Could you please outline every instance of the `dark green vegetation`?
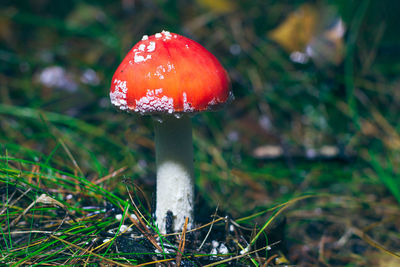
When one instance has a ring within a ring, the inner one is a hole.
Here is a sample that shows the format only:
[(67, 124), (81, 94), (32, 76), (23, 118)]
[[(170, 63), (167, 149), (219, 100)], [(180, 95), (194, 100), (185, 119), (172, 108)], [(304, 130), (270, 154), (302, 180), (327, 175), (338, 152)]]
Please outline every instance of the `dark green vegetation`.
[[(241, 256), (222, 263), (235, 265), (290, 264), (311, 266), (397, 266), (400, 249), (400, 130), (399, 126), (400, 80), (400, 34), (398, 28), (398, 1), (338, 1), (331, 7), (327, 1), (310, 2), (308, 7), (301, 1), (197, 1), (45, 1), (2, 1), (0, 11), (0, 248), (0, 263), (13, 265), (129, 265), (165, 259), (184, 264), (204, 264)], [(199, 42), (219, 58), (230, 74), (236, 100), (223, 111), (193, 117), (199, 220), (205, 223), (219, 219), (201, 251), (195, 237), (188, 233), (183, 255), (174, 248), (169, 256), (155, 250), (153, 232), (128, 215), (140, 211), (149, 222), (155, 183), (152, 120), (118, 112), (109, 103), (108, 93), (111, 76), (126, 53), (145, 34), (153, 34), (164, 29), (185, 35)], [(288, 18), (303, 12), (310, 12), (294, 24), (287, 23), (298, 33), (311, 32), (309, 36), (291, 34), (283, 37), (290, 45), (279, 44), (270, 32)], [(295, 49), (304, 52), (308, 43), (317, 53), (304, 64), (292, 62), (289, 56)], [(227, 255), (209, 258), (211, 238), (225, 241), (230, 250)], [(225, 233), (224, 226), (231, 218), (240, 226), (254, 229), (253, 234)], [(343, 38), (329, 36), (329, 28), (340, 15), (347, 29)], [(335, 151), (330, 157), (306, 158), (313, 150)], [(268, 160), (266, 154), (284, 150), (283, 156)], [(242, 255), (237, 252), (248, 245), (252, 243), (249, 254)], [(131, 225), (135, 230), (124, 235), (122, 225)], [(281, 241), (267, 250), (268, 240)], [(116, 219), (117, 214), (122, 214), (123, 222)], [(217, 217), (212, 217), (218, 205)], [(131, 238), (132, 233), (142, 238)]]

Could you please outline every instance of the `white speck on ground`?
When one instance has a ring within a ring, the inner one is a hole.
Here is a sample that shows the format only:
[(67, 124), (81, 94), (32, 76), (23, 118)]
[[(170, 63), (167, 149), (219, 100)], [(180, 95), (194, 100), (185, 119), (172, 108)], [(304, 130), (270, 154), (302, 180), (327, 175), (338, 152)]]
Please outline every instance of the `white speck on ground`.
[(223, 244), (221, 244), (218, 251), (219, 251), (220, 254), (228, 254), (229, 252), (228, 248)]
[(217, 248), (219, 246), (219, 242), (214, 240), (212, 242), (212, 246), (213, 248)]

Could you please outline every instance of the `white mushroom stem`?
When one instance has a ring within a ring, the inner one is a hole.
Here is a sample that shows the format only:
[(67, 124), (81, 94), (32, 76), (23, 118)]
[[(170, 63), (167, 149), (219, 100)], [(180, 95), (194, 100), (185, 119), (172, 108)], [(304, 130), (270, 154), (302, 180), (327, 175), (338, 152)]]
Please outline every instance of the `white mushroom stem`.
[(193, 149), (191, 119), (186, 116), (179, 118), (172, 116), (164, 116), (162, 121), (155, 121), (155, 137), (156, 153), (157, 175), (156, 210), (156, 222), (161, 233), (166, 233), (166, 222), (167, 212), (171, 211), (173, 215), (173, 224), (172, 228), (174, 232), (182, 231), (185, 222), (185, 218), (188, 218), (188, 228), (191, 228), (193, 221), (194, 179)]

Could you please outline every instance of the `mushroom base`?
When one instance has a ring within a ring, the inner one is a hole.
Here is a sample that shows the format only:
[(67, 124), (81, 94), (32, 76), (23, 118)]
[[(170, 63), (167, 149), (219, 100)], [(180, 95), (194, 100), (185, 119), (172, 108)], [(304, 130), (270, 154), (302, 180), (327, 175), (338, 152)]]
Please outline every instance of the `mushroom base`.
[(194, 174), (193, 153), (192, 135), (191, 118), (184, 116), (178, 119), (173, 116), (164, 116), (161, 121), (155, 121), (155, 137), (156, 153), (157, 175), (156, 208), (156, 222), (161, 233), (166, 233), (170, 226), (167, 226), (167, 212), (171, 211), (173, 220), (171, 229), (176, 232), (181, 231), (184, 225), (186, 217), (188, 220), (188, 228), (191, 228), (193, 221)]

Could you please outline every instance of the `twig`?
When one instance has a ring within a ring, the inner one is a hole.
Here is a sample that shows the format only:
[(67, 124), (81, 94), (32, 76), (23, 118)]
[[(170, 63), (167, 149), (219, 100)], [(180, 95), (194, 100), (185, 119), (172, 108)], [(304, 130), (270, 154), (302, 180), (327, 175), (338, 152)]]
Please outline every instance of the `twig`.
[(181, 263), (182, 255), (184, 251), (185, 247), (185, 239), (187, 227), (188, 221), (188, 217), (186, 217), (184, 226), (182, 232), (182, 236), (179, 244), (177, 253), (176, 260), (177, 267), (179, 267)]
[(271, 260), (273, 260), (279, 256), (278, 254), (275, 254), (273, 255), (267, 259), (267, 260), (263, 266), (266, 267), (273, 261)]
[[(37, 203), (52, 204), (60, 207), (64, 209), (65, 211), (64, 205), (58, 201), (50, 197), (45, 194), (42, 194), (25, 209), (22, 213), (9, 224), (9, 227), (11, 227), (18, 223), (21, 218)], [(3, 230), (4, 232), (4, 229)]]
[[(187, 233), (189, 233), (194, 232), (209, 226), (210, 225), (214, 223), (214, 224), (221, 221), (221, 220), (225, 220), (225, 218), (223, 217), (221, 217), (219, 218), (214, 221), (212, 221), (208, 223), (198, 227), (194, 229), (188, 230), (187, 229)], [(175, 233), (165, 234), (164, 237), (176, 235), (179, 235), (179, 232)]]
[(217, 215), (218, 207), (217, 205), (215, 212), (214, 213), (213, 219), (211, 223), (210, 227), (204, 239), (201, 244), (197, 250), (198, 251), (200, 251), (202, 247), (206, 241), (208, 237), (211, 232), (212, 229), (215, 222), (215, 216)]
[(370, 245), (389, 255), (393, 256), (397, 258), (400, 258), (400, 254), (398, 253), (393, 252), (387, 249), (377, 242), (370, 237), (364, 232), (358, 229), (359, 228), (352, 227), (353, 233), (366, 242)]
[(80, 250), (84, 250), (85, 254), (86, 252), (88, 253), (103, 260), (111, 263), (118, 266), (129, 267), (133, 266), (134, 265), (129, 265), (120, 263), (107, 258), (100, 255), (96, 253), (92, 252), (87, 249), (85, 249), (76, 245), (72, 243), (55, 236), (50, 236), (53, 238), (68, 245)]
[(95, 184), (96, 184), (96, 185), (101, 183), (113, 177), (114, 177), (127, 169), (127, 167), (123, 167), (119, 169), (101, 178), (92, 182)]
[(7, 202), (3, 205), (5, 206), (3, 210), (0, 211), (0, 215), (4, 213), (7, 209), (8, 206), (12, 206), (17, 202), (30, 191), (33, 189), (31, 188), (30, 188), (23, 193), (16, 199), (10, 204), (9, 203), (9, 202), (17, 191), (14, 191), (11, 196), (7, 199)]
[[(143, 220), (146, 221), (146, 222), (149, 226), (150, 224), (145, 218), (140, 211), (137, 206), (133, 199), (131, 194), (127, 186), (128, 185), (125, 185), (130, 199), (132, 203), (135, 208), (133, 211), (138, 219), (139, 223), (135, 220), (134, 220), (129, 216), (131, 220), (135, 225), (148, 239), (153, 245), (155, 247), (161, 252), (164, 250), (159, 246), (157, 242), (153, 236), (149, 234), (145, 222), (144, 224)], [(120, 206), (121, 210), (123, 210), (122, 206), (121, 208)]]
[(73, 156), (69, 149), (61, 138), (59, 138), (59, 142), (60, 142), (63, 148), (72, 162), (78, 172), (82, 175), (84, 175), (81, 169), (77, 163), (77, 162)]

